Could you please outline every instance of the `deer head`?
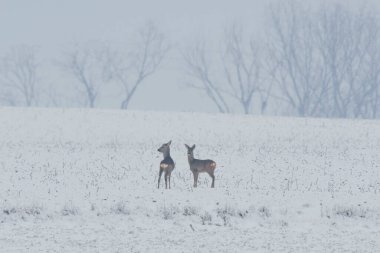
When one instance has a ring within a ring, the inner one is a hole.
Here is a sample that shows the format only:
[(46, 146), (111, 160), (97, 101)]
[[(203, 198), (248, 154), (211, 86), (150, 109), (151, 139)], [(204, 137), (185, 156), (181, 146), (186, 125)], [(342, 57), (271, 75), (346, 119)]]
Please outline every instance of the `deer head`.
[(167, 143), (162, 144), (162, 146), (157, 150), (160, 152), (164, 154), (164, 156), (170, 153), (170, 146), (172, 141), (170, 141)]
[(185, 143), (185, 147), (187, 148), (187, 153), (188, 157), (192, 159), (193, 158), (194, 158), (193, 152), (196, 146), (195, 145), (195, 144), (191, 147), (186, 144)]

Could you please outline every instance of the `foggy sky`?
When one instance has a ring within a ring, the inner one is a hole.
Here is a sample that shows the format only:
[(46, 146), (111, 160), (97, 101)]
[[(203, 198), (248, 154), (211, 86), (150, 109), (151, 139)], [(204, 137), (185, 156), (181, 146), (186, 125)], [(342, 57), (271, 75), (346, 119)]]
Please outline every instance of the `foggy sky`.
[[(137, 92), (130, 105), (130, 109), (149, 110), (184, 111), (196, 111), (217, 112), (216, 108), (206, 97), (198, 92), (185, 87), (186, 78), (179, 68), (181, 59), (178, 50), (189, 41), (202, 37), (214, 38), (216, 45), (224, 26), (235, 22), (240, 24), (253, 35), (263, 32), (267, 21), (265, 18), (266, 8), (271, 1), (265, 0), (207, 0), (180, 1), (176, 0), (144, 0), (140, 1), (110, 0), (0, 0), (0, 30), (2, 35), (0, 42), (0, 54), (5, 53), (12, 45), (25, 44), (36, 46), (41, 57), (40, 61), (46, 66), (50, 65), (53, 60), (59, 58), (70, 43), (78, 43), (90, 41), (99, 41), (119, 42), (123, 41), (147, 20), (151, 20), (165, 33), (173, 47), (161, 68), (152, 76), (148, 78)], [(47, 76), (47, 82), (61, 88), (73, 80), (53, 71), (49, 73), (41, 73)], [(109, 98), (100, 98), (98, 107), (113, 108), (118, 108), (120, 101), (113, 99), (111, 90)], [(361, 1), (350, 1), (354, 6)]]

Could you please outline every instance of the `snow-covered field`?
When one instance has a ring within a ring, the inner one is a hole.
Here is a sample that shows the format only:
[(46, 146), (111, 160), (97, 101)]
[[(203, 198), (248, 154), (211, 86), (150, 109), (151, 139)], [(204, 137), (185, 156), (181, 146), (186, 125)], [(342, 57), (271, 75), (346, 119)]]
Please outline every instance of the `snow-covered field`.
[[(24, 109), (0, 108), (0, 252), (263, 252), (380, 252), (380, 121), (273, 118), (186, 113), (170, 113), (67, 109)], [(195, 158), (214, 159), (219, 166), (216, 171), (216, 188), (210, 189), (211, 179), (205, 174), (201, 174), (198, 188), (192, 188), (192, 177), (187, 160), (185, 144), (196, 144)], [(172, 190), (157, 189), (159, 163), (162, 159), (156, 148), (172, 139), (171, 154), (177, 165), (172, 175)]]

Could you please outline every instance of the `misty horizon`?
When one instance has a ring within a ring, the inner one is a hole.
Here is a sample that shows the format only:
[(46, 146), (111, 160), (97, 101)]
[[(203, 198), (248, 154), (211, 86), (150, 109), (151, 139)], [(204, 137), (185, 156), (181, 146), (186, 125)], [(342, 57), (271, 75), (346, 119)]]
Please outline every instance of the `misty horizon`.
[[(234, 25), (242, 30), (244, 39), (251, 39), (257, 43), (260, 52), (273, 42), (268, 34), (272, 33), (272, 19), (269, 14), (279, 6), (280, 1), (240, 1), (234, 4), (228, 1), (198, 1), (190, 3), (171, 1), (158, 2), (148, 1), (136, 3), (121, 1), (102, 2), (104, 1), (54, 2), (41, 0), (36, 2), (18, 1), (3, 1), (0, 11), (0, 27), (7, 35), (0, 43), (0, 59), (9, 56), (12, 49), (22, 46), (32, 48), (37, 66), (36, 96), (32, 106), (47, 107), (88, 107), (83, 90), (75, 77), (63, 69), (64, 59), (75, 48), (94, 48), (105, 45), (110, 48), (129, 52), (138, 48), (138, 34), (147, 23), (152, 23), (160, 34), (164, 36), (166, 45), (170, 48), (155, 71), (143, 80), (128, 104), (128, 109), (147, 110), (213, 112), (245, 113), (237, 101), (227, 95), (226, 102), (229, 108), (224, 110), (217, 106), (205, 92), (188, 86), (194, 82), (194, 76), (190, 76), (182, 55), (200, 41), (205, 44), (205, 49), (210, 62), (210, 68), (216, 68), (211, 75), (224, 76), (224, 68), (217, 69), (223, 51), (225, 32)], [(268, 78), (265, 72), (258, 82), (260, 86), (270, 87), (271, 91), (263, 95), (258, 93), (254, 95), (248, 110), (249, 114), (301, 116), (300, 109), (294, 108), (289, 104), (284, 106), (282, 95), (272, 94), (273, 90), (279, 90)], [(108, 82), (100, 79), (98, 70), (92, 79), (97, 79), (100, 87), (93, 107), (100, 108), (120, 108), (122, 88), (114, 82)], [(333, 6), (336, 2), (354, 13), (363, 6), (376, 6), (372, 0), (364, 3), (337, 1), (331, 4), (324, 1), (302, 3), (302, 7), (312, 11), (323, 6)], [(26, 106), (17, 95), (11, 95), (16, 97), (13, 102), (6, 101), (12, 92), (7, 91), (2, 94), (1, 106)], [(358, 117), (353, 115), (339, 116), (312, 114), (308, 116), (327, 117)], [(260, 61), (264, 62), (272, 57), (262, 54)], [(0, 86), (5, 92), (4, 84), (7, 82), (0, 78)], [(296, 5), (300, 5), (300, 1), (287, 1)], [(214, 79), (218, 86), (221, 80)], [(265, 66), (259, 69), (269, 68)], [(373, 13), (378, 14), (377, 10)]]

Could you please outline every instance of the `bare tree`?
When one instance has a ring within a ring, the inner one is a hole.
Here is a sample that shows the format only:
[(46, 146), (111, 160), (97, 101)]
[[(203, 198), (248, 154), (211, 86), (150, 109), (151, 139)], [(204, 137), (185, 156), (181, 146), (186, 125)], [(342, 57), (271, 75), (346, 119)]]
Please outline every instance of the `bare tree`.
[(76, 45), (71, 51), (67, 53), (64, 61), (61, 65), (62, 68), (73, 76), (79, 85), (80, 86), (79, 90), (84, 94), (85, 98), (85, 105), (91, 108), (95, 107), (95, 104), (98, 97), (101, 86), (105, 83), (109, 81), (109, 79), (105, 73), (104, 47), (103, 45), (96, 45), (93, 47), (88, 45), (86, 46), (80, 46)]
[(127, 53), (125, 53), (121, 50), (108, 48), (106, 52), (107, 72), (110, 78), (120, 85), (123, 89), (124, 96), (120, 106), (121, 109), (127, 109), (134, 95), (145, 79), (157, 71), (170, 48), (163, 34), (152, 23), (148, 23), (138, 32), (138, 36), (137, 46), (129, 49)]
[(319, 9), (315, 19), (318, 25), (316, 30), (317, 38), (316, 42), (323, 60), (323, 65), (329, 78), (328, 83), (329, 90), (328, 95), (329, 100), (325, 100), (330, 110), (323, 116), (334, 117), (362, 117), (366, 118), (371, 117), (368, 109), (373, 94), (376, 94), (379, 82), (377, 71), (378, 71), (379, 54), (377, 53), (379, 40), (379, 23), (375, 14), (364, 6), (356, 11), (351, 10), (342, 5), (337, 4), (332, 6), (324, 6)]
[(378, 64), (379, 56), (377, 52), (379, 40), (379, 23), (373, 14), (364, 9), (354, 12), (339, 4), (324, 6), (314, 10), (306, 8), (299, 2), (290, 1), (276, 9), (272, 8), (273, 37), (271, 36), (270, 57), (272, 61), (272, 76), (276, 81), (280, 98), (297, 111), (295, 115), (304, 116), (347, 117), (370, 117), (369, 112), (378, 101), (375, 95), (378, 90)]
[(327, 78), (315, 41), (315, 28), (312, 26), (314, 21), (310, 15), (309, 11), (297, 5), (293, 2), (288, 3), (277, 8), (272, 8), (272, 20), (273, 30), (270, 39), (271, 42), (269, 58), (271, 59), (272, 69), (270, 73), (277, 85), (280, 99), (284, 101), (300, 116), (314, 116), (318, 114), (324, 97), (327, 92)]
[(364, 118), (378, 118), (378, 109), (380, 109), (380, 102), (379, 98), (380, 92), (380, 68), (379, 64), (380, 60), (380, 25), (377, 16), (371, 12), (367, 11), (360, 14), (360, 25), (356, 26), (356, 31), (360, 30), (359, 34), (361, 35), (360, 39), (360, 43), (358, 47), (361, 53), (360, 56), (360, 64), (357, 71), (353, 72), (353, 75), (356, 75), (356, 82), (352, 89), (353, 97), (352, 102), (353, 106), (353, 116), (357, 118), (359, 117)]
[(210, 61), (206, 55), (206, 51), (204, 42), (198, 42), (191, 48), (186, 51), (183, 56), (185, 63), (185, 68), (187, 74), (195, 79), (195, 82), (188, 83), (188, 86), (192, 88), (204, 91), (217, 107), (220, 113), (228, 113), (231, 111), (230, 106), (227, 101), (226, 94), (222, 93), (224, 88), (222, 83), (213, 79), (210, 72)]
[(243, 29), (236, 25), (234, 25), (225, 31), (225, 42), (226, 50), (223, 58), (223, 62), (225, 78), (227, 81), (228, 87), (226, 91), (230, 96), (240, 103), (245, 114), (251, 113), (252, 105), (252, 100), (255, 93), (262, 92), (262, 112), (268, 97), (263, 96), (266, 90), (262, 89), (263, 85), (259, 86), (262, 73), (262, 65), (261, 58), (259, 54), (260, 49), (257, 42), (252, 39), (245, 41)]
[(360, 27), (360, 20), (355, 17), (355, 15), (340, 5), (335, 5), (332, 7), (324, 7), (320, 9), (316, 16), (316, 20), (318, 20), (318, 26), (316, 31), (317, 37), (317, 42), (320, 53), (323, 59), (323, 63), (329, 76), (330, 97), (331, 101), (328, 116), (337, 117), (349, 117), (350, 105), (354, 96), (358, 95), (354, 90), (362, 64), (364, 55), (360, 44), (361, 42), (363, 31)]
[(364, 118), (379, 118), (380, 102), (380, 42), (380, 26), (376, 22), (371, 22), (370, 29), (368, 29), (366, 35), (368, 36), (367, 41), (371, 41), (375, 42), (365, 47), (366, 53), (366, 75), (363, 76), (362, 87), (362, 100), (358, 107), (358, 113)]
[(194, 81), (188, 84), (189, 87), (204, 91), (217, 107), (220, 113), (227, 113), (232, 111), (232, 107), (231, 100), (239, 103), (244, 113), (248, 114), (252, 112), (254, 94), (263, 92), (261, 97), (262, 101), (262, 113), (264, 110), (268, 98), (265, 94), (269, 91), (262, 88), (264, 87), (259, 85), (262, 74), (262, 63), (258, 43), (251, 39), (246, 39), (243, 29), (236, 25), (234, 25), (225, 29), (223, 44), (223, 50), (219, 51), (220, 61), (212, 63), (208, 56), (211, 50), (206, 48), (204, 43), (199, 42), (192, 47), (183, 54), (184, 61), (187, 74), (192, 77)]
[(38, 80), (37, 71), (39, 66), (36, 60), (35, 49), (30, 46), (23, 45), (14, 47), (11, 50), (2, 60), (0, 71), (0, 81), (2, 88), (0, 98), (9, 105), (21, 105), (28, 106), (37, 105), (36, 88), (37, 90)]

